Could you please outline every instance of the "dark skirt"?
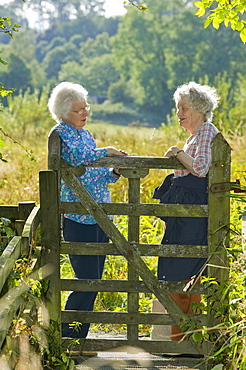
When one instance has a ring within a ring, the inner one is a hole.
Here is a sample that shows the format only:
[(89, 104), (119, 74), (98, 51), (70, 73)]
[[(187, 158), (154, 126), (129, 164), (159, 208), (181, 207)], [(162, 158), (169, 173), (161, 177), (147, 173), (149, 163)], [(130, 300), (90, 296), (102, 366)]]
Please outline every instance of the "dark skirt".
[[(155, 189), (153, 198), (160, 199), (160, 203), (169, 204), (207, 204), (207, 177), (201, 178), (189, 174), (189, 175), (182, 177), (174, 178), (173, 175), (168, 175), (161, 186)], [(161, 243), (164, 245), (166, 244), (189, 245), (207, 245), (207, 218), (183, 217), (161, 217), (166, 223), (165, 232)], [(158, 263), (158, 280), (174, 281), (187, 280), (193, 276), (198, 274), (206, 261), (206, 259), (204, 258), (160, 257)]]

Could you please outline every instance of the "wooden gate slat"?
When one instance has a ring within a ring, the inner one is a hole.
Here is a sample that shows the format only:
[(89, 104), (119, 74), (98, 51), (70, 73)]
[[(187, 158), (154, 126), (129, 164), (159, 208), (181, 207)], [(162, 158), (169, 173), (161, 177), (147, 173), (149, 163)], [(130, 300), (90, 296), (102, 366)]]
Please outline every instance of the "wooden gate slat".
[[(141, 292), (150, 293), (150, 290), (143, 281), (129, 280), (111, 280), (73, 279), (61, 279), (61, 291), (88, 291), (89, 286), (90, 291), (113, 292), (136, 292), (140, 293)], [(184, 284), (181, 282), (173, 282), (159, 281), (160, 287), (165, 287), (169, 291), (173, 293), (183, 293), (183, 288)], [(204, 286), (200, 284), (196, 284), (191, 291), (195, 294), (207, 294), (208, 290)]]
[[(142, 204), (132, 203), (125, 204), (117, 203), (98, 203), (106, 214), (137, 216), (164, 216), (168, 215), (169, 217), (173, 216), (186, 217), (208, 217), (208, 205), (194, 205), (160, 204), (156, 204), (140, 203)], [(61, 212), (63, 213), (87, 214), (89, 213), (85, 206), (78, 202), (61, 202)]]
[[(169, 314), (153, 313), (144, 313), (135, 311), (130, 313), (129, 312), (112, 312), (80, 311), (73, 311), (65, 310), (61, 312), (62, 322), (75, 322), (73, 321), (91, 323), (89, 322), (98, 323), (103, 323), (126, 324), (131, 324), (160, 325), (175, 325), (175, 323)], [(188, 318), (198, 325), (206, 325), (207, 320), (206, 315), (198, 314), (197, 315), (187, 314)]]
[[(141, 256), (156, 256), (177, 257), (177, 249), (179, 252), (179, 257), (195, 257), (199, 254), (200, 257), (207, 258), (208, 252), (207, 246), (181, 245), (165, 245), (165, 250), (162, 244), (142, 244), (134, 243), (136, 249)], [(65, 242), (61, 242), (61, 253), (63, 254), (92, 255), (103, 255), (107, 254), (112, 255), (121, 255), (117, 249), (114, 243), (93, 243)]]
[[(124, 338), (120, 339), (92, 339), (88, 338), (86, 339), (81, 339), (79, 343), (73, 343), (73, 350), (78, 351), (85, 350), (94, 351), (92, 350), (101, 351), (106, 351), (115, 349), (124, 346), (126, 349), (126, 346), (134, 346), (134, 348), (141, 348), (147, 352), (154, 353), (170, 353), (168, 352), (176, 353), (178, 345), (178, 349), (181, 353), (192, 354), (197, 354), (197, 352), (189, 341), (183, 341), (178, 343), (174, 341), (163, 341), (141, 340), (137, 340), (133, 342)], [(68, 340), (64, 340), (63, 343), (64, 348), (68, 348), (71, 344)]]

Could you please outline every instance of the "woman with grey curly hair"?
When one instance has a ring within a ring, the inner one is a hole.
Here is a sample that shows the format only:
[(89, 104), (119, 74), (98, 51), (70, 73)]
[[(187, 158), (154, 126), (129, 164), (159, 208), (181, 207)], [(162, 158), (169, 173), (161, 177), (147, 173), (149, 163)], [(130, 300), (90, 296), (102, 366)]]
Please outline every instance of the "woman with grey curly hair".
[[(213, 110), (218, 106), (219, 98), (215, 89), (206, 85), (201, 85), (194, 82), (190, 82), (177, 88), (174, 94), (174, 99), (176, 104), (178, 121), (180, 125), (191, 133), (182, 150), (177, 146), (171, 146), (164, 155), (164, 157), (176, 157), (185, 167), (185, 169), (179, 170), (174, 170), (173, 174), (168, 175), (161, 186), (155, 189), (153, 198), (160, 199), (160, 203), (171, 204), (207, 204), (208, 193), (207, 192), (207, 176), (211, 163), (212, 158), (211, 151), (211, 142), (219, 131), (211, 122), (213, 115)], [(177, 217), (163, 217), (165, 224), (165, 232), (162, 240), (162, 244), (189, 245), (207, 245), (207, 218)], [(195, 275), (199, 275), (206, 263), (206, 259), (202, 258), (160, 257), (158, 263), (158, 279), (169, 281), (188, 281)], [(171, 294), (172, 297), (185, 313), (193, 313), (190, 304), (201, 301), (201, 296), (196, 294)], [(181, 340), (184, 335), (178, 326), (172, 326), (171, 335), (171, 340)]]

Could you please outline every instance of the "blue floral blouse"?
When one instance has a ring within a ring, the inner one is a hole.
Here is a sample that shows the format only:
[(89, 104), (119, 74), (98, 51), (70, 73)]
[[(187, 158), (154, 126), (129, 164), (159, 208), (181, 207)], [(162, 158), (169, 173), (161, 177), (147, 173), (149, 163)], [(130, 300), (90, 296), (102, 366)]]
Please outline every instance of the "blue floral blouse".
[[(55, 130), (59, 135), (61, 139), (61, 157), (70, 164), (75, 167), (91, 164), (97, 160), (108, 155), (107, 148), (97, 148), (96, 143), (92, 135), (88, 130), (83, 128), (79, 130), (64, 122), (61, 122), (55, 126)], [(109, 183), (114, 183), (119, 179), (113, 175), (113, 169), (105, 168), (96, 168), (86, 167), (86, 172), (78, 178), (87, 190), (96, 201), (99, 202), (110, 203), (110, 194), (108, 186)], [(61, 179), (61, 188), (60, 197), (61, 201), (73, 202), (77, 202), (79, 201), (68, 186)], [(71, 214), (66, 214), (65, 217), (77, 222), (85, 224), (95, 224), (96, 222), (93, 217), (89, 215)], [(111, 220), (114, 217), (109, 216)]]

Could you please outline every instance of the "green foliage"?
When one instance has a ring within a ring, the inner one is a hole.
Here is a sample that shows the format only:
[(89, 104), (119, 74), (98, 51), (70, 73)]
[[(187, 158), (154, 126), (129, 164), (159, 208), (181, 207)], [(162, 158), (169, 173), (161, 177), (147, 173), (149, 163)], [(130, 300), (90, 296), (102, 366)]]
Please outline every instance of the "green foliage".
[(122, 103), (112, 104), (106, 102), (102, 105), (94, 105), (91, 114), (92, 119), (95, 120), (106, 121), (111, 122), (117, 124), (123, 124), (128, 121), (128, 123), (132, 122), (132, 120), (137, 120), (138, 118), (137, 111), (128, 107), (124, 106)]
[(138, 4), (133, 1), (129, 0), (130, 1), (124, 1), (123, 3), (126, 5), (130, 5), (138, 9), (138, 10), (142, 10), (140, 11), (144, 12), (148, 11), (148, 7), (142, 4)]
[(213, 295), (214, 299), (211, 303), (212, 307), (204, 307), (205, 311), (213, 309), (215, 306), (215, 316), (218, 320), (218, 326), (210, 331), (206, 331), (206, 334), (210, 336), (216, 350), (212, 357), (214, 364), (222, 364), (228, 369), (232, 370), (237, 369), (241, 370), (245, 369), (246, 362), (245, 355), (245, 304), (246, 300), (245, 291), (245, 284), (246, 284), (244, 271), (245, 261), (245, 255), (240, 248), (236, 250), (234, 246), (234, 252), (231, 259), (230, 281), (226, 281), (219, 285), (214, 281), (205, 280), (204, 284), (209, 285), (214, 284), (214, 288), (210, 289), (210, 291)]
[(16, 24), (12, 25), (12, 22), (10, 18), (8, 17), (0, 17), (0, 32), (6, 33), (7, 34), (11, 37), (13, 38), (13, 32), (18, 32), (20, 25)]
[(16, 89), (19, 91), (20, 90), (25, 91), (30, 86), (31, 82), (31, 72), (29, 68), (28, 68), (26, 64), (17, 54), (11, 53), (8, 59), (9, 63), (5, 70), (0, 75), (0, 77), (3, 82), (7, 87), (12, 89), (12, 91)]
[[(33, 92), (28, 91), (22, 92), (15, 96), (11, 96), (8, 100), (8, 107), (5, 108), (0, 118), (0, 124), (7, 133), (11, 126), (11, 132), (17, 140), (22, 138), (26, 135), (30, 135), (30, 132), (34, 133), (33, 139), (37, 139), (40, 135), (44, 135), (52, 124), (46, 106), (50, 89), (48, 85), (40, 91), (37, 89)], [(35, 125), (35, 130), (32, 129)]]
[(217, 31), (210, 29), (204, 31), (202, 23), (199, 18), (194, 17), (192, 6), (186, 6), (185, 2), (176, 0), (171, 2), (151, 1), (146, 2), (149, 8), (149, 12), (142, 14), (131, 8), (120, 23), (117, 34), (112, 38), (114, 65), (119, 72), (122, 80), (131, 84), (135, 97), (134, 102), (139, 105), (149, 107), (149, 112), (159, 108), (163, 115), (170, 114), (172, 104), (171, 97), (174, 90), (181, 84), (193, 80), (198, 80), (207, 76), (210, 84), (214, 84), (218, 74), (225, 72), (233, 85), (237, 80), (237, 72), (244, 74), (245, 66), (241, 63), (245, 58), (245, 49), (235, 34), (223, 29)]
[(6, 247), (11, 238), (15, 235), (11, 226), (11, 222), (9, 219), (2, 217), (0, 219), (0, 255)]
[[(2, 83), (0, 83), (0, 96), (4, 97), (7, 96), (11, 95), (13, 93), (13, 89), (6, 90), (4, 87), (4, 84)], [(0, 105), (0, 111), (2, 111), (2, 107)]]
[[(13, 32), (18, 32), (18, 28), (21, 26), (17, 24), (12, 25), (12, 22), (10, 18), (8, 17), (0, 17), (0, 32), (2, 32), (9, 35), (12, 39), (13, 37)], [(4, 85), (4, 81), (1, 81), (0, 84), (0, 96), (5, 97), (10, 95), (13, 93), (13, 89), (5, 89)], [(0, 57), (0, 63), (6, 66), (9, 64)], [(6, 161), (3, 157), (2, 153), (0, 151), (0, 159), (2, 162), (6, 162)], [(0, 114), (2, 110), (1, 100), (0, 101)], [(3, 146), (4, 144), (3, 140), (1, 140), (1, 144), (0, 146)], [(2, 53), (1, 49), (0, 52), (1, 53)]]
[(217, 30), (223, 22), (226, 27), (230, 26), (231, 29), (239, 32), (240, 38), (244, 44), (246, 41), (246, 21), (242, 17), (242, 16), (246, 10), (246, 5), (244, 0), (220, 0), (215, 2), (218, 3), (214, 6), (214, 0), (203, 0), (194, 2), (194, 4), (199, 10), (195, 13), (199, 17), (203, 16), (206, 12), (207, 9), (210, 9), (210, 13), (208, 17), (204, 24), (204, 28), (206, 28), (211, 24)]
[(111, 47), (109, 34), (107, 32), (103, 32), (94, 38), (89, 37), (85, 42), (79, 44), (82, 63), (86, 61), (88, 62), (95, 58), (102, 56), (105, 54), (110, 54), (112, 47)]
[(133, 92), (129, 83), (123, 80), (118, 80), (117, 82), (111, 83), (108, 89), (108, 97), (112, 103), (119, 103), (128, 104), (133, 102), (134, 100), (134, 96)]
[[(3, 364), (2, 359), (6, 358), (7, 368), (16, 369), (29, 369), (34, 364), (40, 369), (53, 369), (59, 366), (59, 369), (65, 370), (74, 369), (74, 362), (71, 357), (69, 348), (64, 351), (55, 334), (59, 329), (57, 323), (53, 321), (49, 324), (45, 318), (48, 317), (47, 313), (42, 301), (48, 287), (43, 282), (35, 279), (31, 276), (33, 264), (32, 256), (35, 249), (35, 245), (33, 245), (34, 250), (29, 255), (29, 257), (23, 257), (16, 261), (12, 272), (8, 280), (8, 296), (7, 300), (11, 305), (11, 299), (18, 300), (19, 306), (6, 337), (6, 342), (2, 350), (1, 357), (1, 364)], [(1, 217), (0, 230), (0, 236), (5, 235), (9, 237), (13, 237), (13, 232), (9, 226), (10, 221)], [(18, 288), (23, 286), (27, 287), (19, 292)], [(71, 340), (69, 347), (73, 345), (75, 341)], [(42, 317), (39, 315), (42, 309)], [(2, 303), (0, 307), (5, 307)]]
[(59, 72), (62, 64), (72, 60), (76, 60), (75, 61), (79, 59), (79, 54), (78, 50), (75, 45), (70, 43), (67, 43), (61, 46), (57, 46), (53, 49), (49, 51), (46, 55), (43, 60), (43, 66), (46, 73), (46, 75), (48, 79), (53, 78), (57, 78)]
[[(75, 64), (75, 74), (71, 68), (75, 63), (74, 61), (63, 64), (58, 77), (60, 81), (66, 79), (67, 75), (71, 76), (72, 73), (74, 77), (72, 81), (83, 84), (85, 86), (90, 86), (90, 95), (106, 95), (110, 84), (116, 82), (119, 76), (111, 62), (111, 54), (103, 54), (102, 56), (98, 56), (92, 59), (87, 58), (83, 65)], [(100, 91), (100, 94), (97, 92)]]

